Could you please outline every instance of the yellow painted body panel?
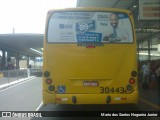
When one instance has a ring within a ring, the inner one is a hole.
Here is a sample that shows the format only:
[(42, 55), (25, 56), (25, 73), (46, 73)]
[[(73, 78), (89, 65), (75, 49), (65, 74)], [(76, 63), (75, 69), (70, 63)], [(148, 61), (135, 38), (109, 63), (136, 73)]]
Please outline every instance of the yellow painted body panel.
[(43, 96), (43, 103), (44, 105), (48, 104), (52, 104), (55, 103), (55, 94), (51, 94), (46, 91), (43, 90), (42, 92)]
[[(64, 44), (56, 43), (47, 43), (45, 38), (44, 43), (44, 56), (43, 71), (49, 71), (50, 73), (49, 79), (50, 78), (53, 80), (52, 85), (56, 86), (53, 92), (49, 91), (48, 87), (49, 85), (45, 82), (47, 77), (43, 77), (43, 103), (46, 104), (52, 103), (61, 104), (74, 104), (72, 100), (72, 95), (77, 97), (77, 104), (106, 104), (106, 97), (109, 96), (112, 98), (110, 104), (117, 104), (136, 103), (138, 99), (138, 90), (137, 77), (135, 77), (136, 83), (132, 86), (133, 88), (132, 93), (124, 92), (126, 93), (101, 93), (101, 87), (105, 87), (114, 88), (122, 87), (126, 89), (126, 87), (129, 83), (129, 79), (132, 78), (131, 71), (137, 71), (136, 40), (131, 44), (108, 44), (106, 43), (102, 46), (97, 46), (94, 48), (87, 48), (83, 46), (78, 46), (77, 43)], [(116, 11), (120, 9), (110, 9), (103, 9), (105, 8), (97, 9), (92, 8), (86, 9), (78, 8), (77, 10), (101, 11)], [(83, 81), (94, 81), (98, 82), (98, 86), (83, 86)], [(65, 94), (58, 94), (57, 91), (59, 85), (62, 85), (66, 87)], [(124, 100), (113, 100), (115, 99), (124, 98)], [(126, 10), (122, 10), (118, 12), (127, 12)], [(133, 23), (133, 18), (131, 18), (131, 23)], [(68, 9), (70, 10), (74, 10), (76, 9)], [(135, 33), (133, 36), (135, 37)], [(63, 98), (63, 100), (60, 99)]]

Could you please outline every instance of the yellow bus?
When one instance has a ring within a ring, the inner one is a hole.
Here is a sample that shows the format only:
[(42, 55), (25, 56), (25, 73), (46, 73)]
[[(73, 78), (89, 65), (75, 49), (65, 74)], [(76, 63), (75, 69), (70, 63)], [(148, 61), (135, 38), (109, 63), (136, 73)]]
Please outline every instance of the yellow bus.
[(46, 27), (44, 41), (44, 51), (43, 55), (44, 59), (43, 68), (43, 105), (52, 104), (136, 104), (138, 100), (137, 65), (136, 42), (135, 30), (134, 26), (133, 15), (130, 11), (126, 10), (111, 8), (66, 8), (68, 9), (49, 10), (46, 21)]

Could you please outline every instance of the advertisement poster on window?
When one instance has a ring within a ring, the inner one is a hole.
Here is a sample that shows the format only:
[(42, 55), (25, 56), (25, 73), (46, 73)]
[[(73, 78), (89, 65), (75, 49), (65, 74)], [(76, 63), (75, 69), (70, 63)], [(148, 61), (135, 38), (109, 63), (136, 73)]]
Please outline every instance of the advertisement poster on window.
[(123, 13), (111, 12), (57, 12), (53, 13), (50, 19), (48, 27), (48, 33), (47, 37), (48, 42), (71, 42), (76, 43), (74, 42), (83, 43), (106, 43), (110, 42), (117, 43), (129, 43), (133, 42), (133, 31), (131, 25), (130, 19), (127, 14)]

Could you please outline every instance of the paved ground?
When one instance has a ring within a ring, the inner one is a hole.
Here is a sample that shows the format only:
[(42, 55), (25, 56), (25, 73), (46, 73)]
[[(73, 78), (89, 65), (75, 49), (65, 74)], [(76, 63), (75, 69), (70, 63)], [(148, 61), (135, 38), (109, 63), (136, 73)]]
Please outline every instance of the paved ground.
[(38, 107), (42, 100), (41, 96), (42, 96), (41, 92), (42, 88), (42, 82), (40, 78), (33, 78), (35, 79), (30, 79), (30, 80), (25, 82), (21, 84), (17, 84), (17, 85), (9, 89), (4, 89), (1, 91), (0, 92), (0, 111), (35, 111), (37, 107)]

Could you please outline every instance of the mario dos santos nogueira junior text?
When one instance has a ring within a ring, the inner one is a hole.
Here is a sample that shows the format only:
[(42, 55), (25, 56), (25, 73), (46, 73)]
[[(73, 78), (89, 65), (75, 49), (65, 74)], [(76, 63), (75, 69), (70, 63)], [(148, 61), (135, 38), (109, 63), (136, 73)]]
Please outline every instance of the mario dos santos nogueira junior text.
[(148, 116), (152, 117), (156, 117), (159, 115), (156, 113), (131, 113), (133, 112), (129, 113), (124, 113), (118, 112), (120, 113), (101, 113), (101, 116), (104, 117), (113, 117), (120, 116), (125, 117), (126, 115), (126, 117), (130, 116), (135, 117), (150, 117)]

